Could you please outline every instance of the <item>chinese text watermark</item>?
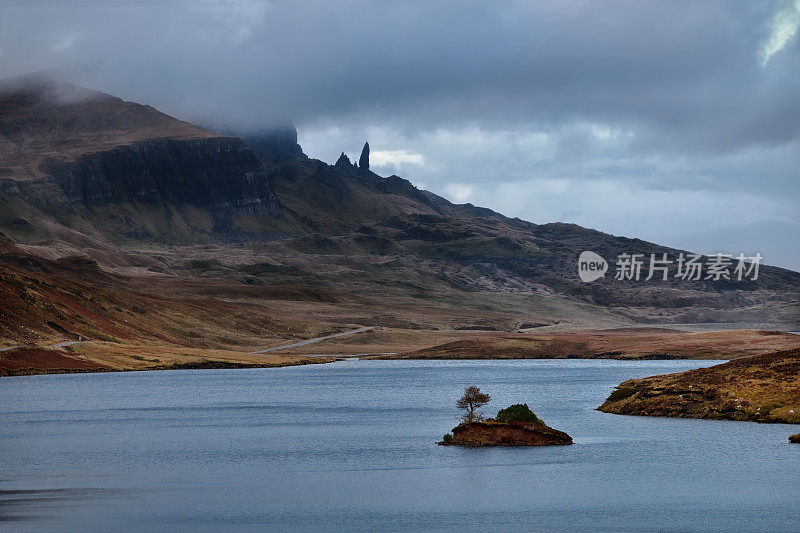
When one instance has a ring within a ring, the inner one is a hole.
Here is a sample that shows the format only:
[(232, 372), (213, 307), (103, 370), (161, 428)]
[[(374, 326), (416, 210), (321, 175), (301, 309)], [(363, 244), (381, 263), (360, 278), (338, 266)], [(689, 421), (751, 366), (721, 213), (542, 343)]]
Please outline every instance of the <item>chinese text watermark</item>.
[[(614, 280), (664, 280), (675, 279), (695, 281), (714, 281), (727, 280), (731, 281), (758, 280), (759, 267), (763, 258), (759, 252), (754, 256), (745, 256), (742, 252), (735, 257), (731, 254), (716, 253), (707, 256), (680, 252), (677, 256), (664, 253), (638, 254), (621, 253), (616, 258)], [(593, 251), (583, 251), (578, 258), (578, 275), (583, 282), (590, 282), (603, 277), (610, 267), (603, 257)]]

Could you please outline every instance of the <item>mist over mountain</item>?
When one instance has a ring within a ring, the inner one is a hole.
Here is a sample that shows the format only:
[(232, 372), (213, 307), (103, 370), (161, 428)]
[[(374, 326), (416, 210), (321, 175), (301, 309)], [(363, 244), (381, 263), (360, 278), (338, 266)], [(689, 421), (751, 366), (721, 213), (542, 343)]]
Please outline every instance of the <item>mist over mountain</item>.
[(144, 2), (129, 10), (124, 2), (65, 4), (47, 1), (7, 3), (0, 21), (3, 76), (55, 68), (81, 84), (152, 106), (217, 131), (255, 132), (293, 121), (307, 155), (333, 163), (342, 151), (356, 161), (366, 138), (373, 146), (371, 169), (383, 175), (397, 174), (451, 201), (478, 203), (533, 222), (570, 222), (706, 253), (762, 253), (767, 263), (800, 269), (797, 247), (789, 245), (800, 230), (798, 165), (800, 112), (795, 64), (799, 55), (797, 2), (682, 2), (666, 4), (509, 2), (501, 7), (485, 2), (336, 3), (247, 1), (226, 3), (224, 9), (212, 2)]

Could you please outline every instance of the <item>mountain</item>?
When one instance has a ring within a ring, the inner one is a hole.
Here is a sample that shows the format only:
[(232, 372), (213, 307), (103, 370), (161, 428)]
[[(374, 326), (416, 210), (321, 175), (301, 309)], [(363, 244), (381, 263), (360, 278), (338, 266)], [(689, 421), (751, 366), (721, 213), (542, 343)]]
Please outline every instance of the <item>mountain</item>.
[[(358, 165), (343, 156), (333, 165), (305, 156), (292, 127), (239, 136), (218, 134), (174, 118), (149, 107), (52, 79), (31, 77), (0, 82), (0, 228), (30, 260), (14, 259), (14, 269), (78, 254), (96, 265), (96, 274), (60, 272), (106, 291), (132, 291), (181, 298), (211, 297), (231, 302), (247, 302), (291, 313), (293, 318), (331, 324), (367, 324), (407, 330), (516, 330), (527, 326), (557, 324), (563, 327), (683, 323), (758, 324), (797, 329), (800, 322), (800, 273), (762, 265), (757, 281), (686, 281), (675, 278), (675, 264), (668, 280), (613, 280), (614, 259), (621, 253), (664, 254), (675, 257), (682, 251), (563, 223), (538, 225), (468, 204), (454, 204), (397, 176), (382, 177), (369, 170), (369, 147), (366, 143)], [(612, 270), (605, 278), (586, 284), (577, 277), (577, 259), (587, 249), (607, 259)]]
[(1, 224), (10, 228), (11, 235), (30, 234), (28, 239), (46, 237), (46, 230), (30, 222), (44, 218), (102, 239), (122, 241), (126, 239), (171, 238), (175, 241), (192, 240), (194, 233), (205, 230), (223, 234), (232, 231), (231, 218), (237, 216), (278, 216), (278, 204), (260, 160), (241, 138), (219, 135), (171, 117), (152, 108), (59, 81), (40, 77), (25, 77), (4, 81), (0, 86), (0, 192), (3, 198)]

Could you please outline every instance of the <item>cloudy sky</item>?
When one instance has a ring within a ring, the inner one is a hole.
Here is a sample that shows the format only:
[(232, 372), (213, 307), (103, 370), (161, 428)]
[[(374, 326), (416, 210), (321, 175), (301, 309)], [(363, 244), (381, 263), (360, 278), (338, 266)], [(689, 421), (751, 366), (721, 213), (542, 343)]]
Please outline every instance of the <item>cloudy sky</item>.
[(213, 127), (252, 130), (292, 121), (307, 154), (333, 163), (341, 151), (357, 156), (365, 138), (371, 142), (373, 170), (385, 175), (396, 173), (455, 202), (470, 202), (539, 223), (564, 221), (700, 252), (761, 253), (767, 263), (800, 269), (800, 1), (516, 1), (440, 1), (366, 2), (280, 1), (166, 2), (141, 0), (120, 2), (5, 0), (0, 7), (0, 77), (53, 68), (82, 84), (154, 106), (179, 117)]

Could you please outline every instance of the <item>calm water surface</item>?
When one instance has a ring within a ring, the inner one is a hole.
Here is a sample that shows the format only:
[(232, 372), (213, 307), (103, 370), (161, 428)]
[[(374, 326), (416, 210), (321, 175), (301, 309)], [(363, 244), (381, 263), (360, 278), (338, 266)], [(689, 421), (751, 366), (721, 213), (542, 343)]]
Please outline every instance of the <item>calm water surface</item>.
[[(800, 446), (788, 444), (788, 435), (798, 432), (798, 426), (618, 416), (594, 411), (615, 385), (626, 379), (716, 364), (709, 361), (350, 361), (332, 364), (278, 369), (200, 370), (17, 377), (0, 379), (0, 530), (97, 530), (144, 529), (153, 531), (243, 529), (314, 530), (643, 531), (800, 531)], [(483, 411), (489, 416), (510, 403), (527, 402), (547, 423), (572, 435), (577, 444), (563, 447), (464, 449), (434, 445), (455, 423), (454, 401), (468, 384), (477, 384), (495, 397)]]

